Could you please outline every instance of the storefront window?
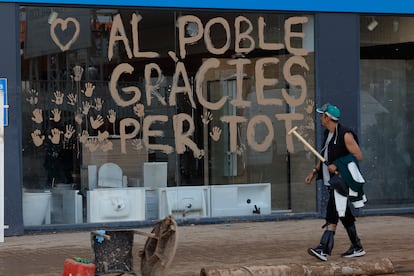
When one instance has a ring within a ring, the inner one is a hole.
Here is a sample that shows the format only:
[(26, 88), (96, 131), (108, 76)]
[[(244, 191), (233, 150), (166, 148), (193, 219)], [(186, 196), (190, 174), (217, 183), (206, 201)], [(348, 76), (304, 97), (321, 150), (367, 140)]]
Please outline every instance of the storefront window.
[(410, 17), (386, 16), (363, 16), (361, 20), (361, 55), (360, 68), (361, 90), (360, 100), (362, 131), (362, 148), (365, 155), (363, 165), (367, 180), (366, 192), (370, 203), (367, 208), (414, 207), (414, 188), (412, 184), (414, 180), (414, 173), (411, 169), (413, 164), (414, 150), (414, 126), (411, 119), (411, 115), (414, 110), (414, 79), (413, 70), (414, 66), (413, 57), (414, 50), (412, 26), (414, 26), (414, 18)]
[[(314, 145), (314, 74), (313, 17), (307, 15), (155, 10), (66, 8), (62, 7), (22, 7), (21, 12), (21, 43), (22, 61), (24, 198), (39, 190), (50, 191), (50, 214), (32, 224), (55, 223), (80, 223), (156, 219), (169, 212), (184, 216), (200, 217), (231, 214), (214, 207), (213, 193), (208, 187), (215, 187), (245, 185), (248, 195), (233, 200), (248, 206), (251, 215), (281, 210), (306, 211), (315, 210), (315, 189), (303, 185), (304, 172), (293, 172), (290, 168), (303, 168), (307, 163), (311, 168), (314, 160), (310, 154), (303, 160), (304, 147), (286, 134), (295, 124)], [(228, 209), (243, 209), (229, 204)], [(176, 186), (183, 189), (167, 190)], [(271, 200), (266, 207), (267, 196)]]

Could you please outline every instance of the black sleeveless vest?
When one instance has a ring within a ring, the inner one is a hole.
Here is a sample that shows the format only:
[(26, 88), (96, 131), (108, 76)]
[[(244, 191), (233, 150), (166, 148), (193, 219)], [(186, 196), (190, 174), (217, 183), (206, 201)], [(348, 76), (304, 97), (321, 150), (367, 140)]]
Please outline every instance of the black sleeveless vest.
[[(349, 128), (345, 127), (338, 123), (333, 135), (333, 136), (329, 143), (328, 148), (328, 163), (330, 164), (337, 159), (341, 157), (345, 156), (349, 154), (349, 152), (346, 147), (344, 139), (345, 134), (349, 132), (352, 133), (353, 136), (357, 143), (358, 143), (358, 139), (355, 133)], [(323, 145), (326, 141), (329, 133), (329, 130), (326, 129), (324, 133), (324, 140)]]

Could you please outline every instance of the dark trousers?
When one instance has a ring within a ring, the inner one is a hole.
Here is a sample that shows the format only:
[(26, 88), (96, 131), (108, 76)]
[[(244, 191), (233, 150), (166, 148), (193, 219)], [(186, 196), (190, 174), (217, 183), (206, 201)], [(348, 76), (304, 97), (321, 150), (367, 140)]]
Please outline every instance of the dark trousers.
[(329, 192), (329, 199), (327, 205), (326, 215), (325, 219), (328, 224), (337, 224), (340, 219), (345, 228), (352, 226), (355, 222), (355, 216), (354, 216), (350, 207), (350, 203), (348, 199), (345, 215), (345, 217), (343, 217), (339, 218), (338, 213), (336, 209), (336, 207), (334, 195), (334, 191), (331, 187), (327, 187)]

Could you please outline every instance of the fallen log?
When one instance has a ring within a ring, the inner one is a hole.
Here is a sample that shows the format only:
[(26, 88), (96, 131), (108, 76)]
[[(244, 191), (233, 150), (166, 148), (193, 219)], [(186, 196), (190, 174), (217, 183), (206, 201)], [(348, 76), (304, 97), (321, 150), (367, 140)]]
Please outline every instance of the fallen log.
[(308, 265), (295, 264), (271, 266), (241, 266), (228, 268), (208, 267), (201, 269), (200, 276), (241, 276), (262, 275), (285, 276), (327, 276), (350, 275), (376, 275), (393, 274), (395, 271), (392, 262), (387, 258), (382, 258), (382, 259), (366, 261), (351, 261), (338, 263), (334, 262), (328, 262), (317, 264), (306, 264)]

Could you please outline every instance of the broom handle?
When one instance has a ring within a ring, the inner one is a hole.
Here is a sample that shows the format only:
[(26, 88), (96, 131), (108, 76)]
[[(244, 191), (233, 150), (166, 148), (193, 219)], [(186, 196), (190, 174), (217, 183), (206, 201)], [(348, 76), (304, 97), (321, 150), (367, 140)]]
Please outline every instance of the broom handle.
[(320, 161), (322, 161), (324, 164), (329, 165), (325, 158), (309, 144), (296, 130), (299, 127), (295, 126), (288, 132), (288, 135), (292, 135), (292, 134), (298, 138)]

